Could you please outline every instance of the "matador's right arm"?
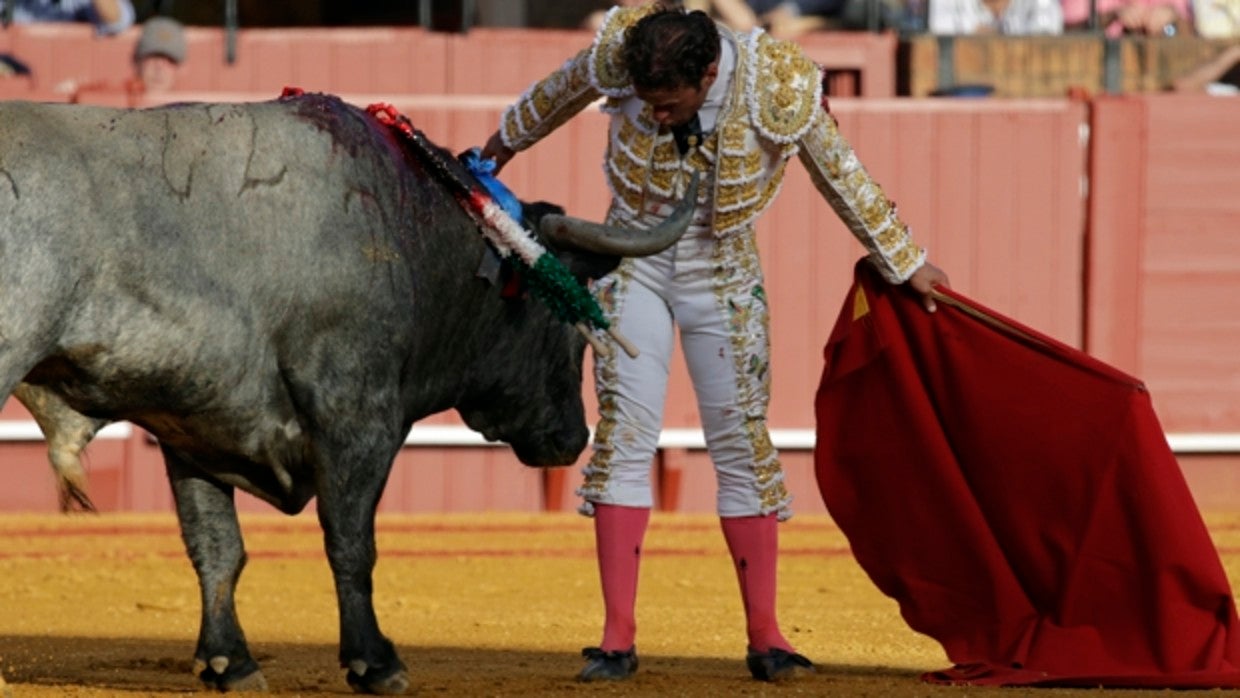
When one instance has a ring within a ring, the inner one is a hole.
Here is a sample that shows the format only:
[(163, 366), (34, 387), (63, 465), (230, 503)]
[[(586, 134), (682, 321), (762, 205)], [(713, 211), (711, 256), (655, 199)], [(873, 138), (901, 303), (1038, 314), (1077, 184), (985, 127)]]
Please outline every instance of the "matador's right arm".
[(536, 83), (505, 111), (501, 120), (500, 135), (505, 146), (514, 151), (521, 151), (533, 145), (600, 97), (621, 98), (632, 96), (633, 90), (629, 77), (622, 64), (621, 55), (625, 34), (640, 18), (658, 8), (655, 4), (636, 7), (616, 6), (609, 11), (591, 46), (583, 50), (546, 78)]
[(519, 99), (506, 109), (501, 119), (500, 132), (504, 145), (514, 151), (522, 151), (533, 145), (556, 129), (602, 95), (591, 85), (589, 77), (589, 61), (592, 49), (583, 50), (550, 75), (532, 85)]

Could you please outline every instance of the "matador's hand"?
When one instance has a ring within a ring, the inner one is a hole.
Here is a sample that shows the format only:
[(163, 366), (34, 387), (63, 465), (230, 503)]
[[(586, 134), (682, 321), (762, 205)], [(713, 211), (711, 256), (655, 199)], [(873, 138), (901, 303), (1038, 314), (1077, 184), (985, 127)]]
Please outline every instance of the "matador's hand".
[(503, 140), (498, 129), (487, 141), (480, 154), (483, 159), (493, 159), (496, 165), (494, 173), (498, 174), (505, 164), (514, 156), (515, 152), (504, 144)]
[(950, 287), (949, 279), (943, 271), (931, 263), (925, 262), (907, 281), (911, 288), (922, 296), (923, 305), (928, 312), (934, 312), (938, 309), (933, 296), (933, 291), (936, 286)]

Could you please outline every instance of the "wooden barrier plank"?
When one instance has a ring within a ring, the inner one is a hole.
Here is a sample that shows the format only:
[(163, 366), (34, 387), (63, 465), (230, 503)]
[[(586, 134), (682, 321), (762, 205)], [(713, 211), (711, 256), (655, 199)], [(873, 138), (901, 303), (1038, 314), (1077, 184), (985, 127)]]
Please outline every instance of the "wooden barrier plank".
[(1144, 216), (1146, 203), (1145, 174), (1147, 166), (1145, 123), (1146, 101), (1132, 98), (1100, 98), (1092, 104), (1091, 133), (1089, 227), (1087, 243), (1086, 316), (1086, 351), (1125, 371), (1136, 374), (1141, 371), (1141, 278), (1145, 234)]

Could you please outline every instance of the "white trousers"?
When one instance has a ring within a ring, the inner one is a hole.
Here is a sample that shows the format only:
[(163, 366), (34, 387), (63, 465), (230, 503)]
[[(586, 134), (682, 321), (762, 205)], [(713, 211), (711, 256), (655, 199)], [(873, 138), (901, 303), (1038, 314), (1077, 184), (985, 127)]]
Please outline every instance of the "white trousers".
[(753, 231), (718, 239), (708, 230), (687, 233), (674, 247), (652, 257), (626, 260), (617, 271), (596, 283), (595, 292), (609, 318), (641, 350), (637, 359), (617, 350), (608, 358), (596, 357), (595, 376), (600, 415), (590, 462), (583, 471), (584, 483), (577, 493), (585, 499), (581, 512), (591, 515), (593, 502), (635, 507), (652, 507), (651, 468), (661, 430), (669, 370), (677, 330), (694, 388), (707, 446), (717, 474), (717, 511), (723, 517), (763, 515), (775, 511), (787, 519), (789, 500), (776, 451), (770, 442), (766, 419), (769, 396), (769, 320)]

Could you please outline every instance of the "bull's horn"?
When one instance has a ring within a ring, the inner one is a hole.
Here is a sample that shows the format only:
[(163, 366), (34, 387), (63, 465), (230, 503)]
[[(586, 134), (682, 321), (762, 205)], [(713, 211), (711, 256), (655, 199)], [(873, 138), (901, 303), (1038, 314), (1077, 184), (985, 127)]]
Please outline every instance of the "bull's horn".
[(629, 257), (637, 257), (655, 254), (671, 246), (685, 233), (692, 219), (697, 199), (699, 173), (695, 172), (689, 184), (686, 194), (668, 218), (652, 229), (639, 231), (596, 223), (558, 214), (545, 215), (540, 224), (540, 231), (546, 239), (561, 247), (578, 249), (596, 253)]

